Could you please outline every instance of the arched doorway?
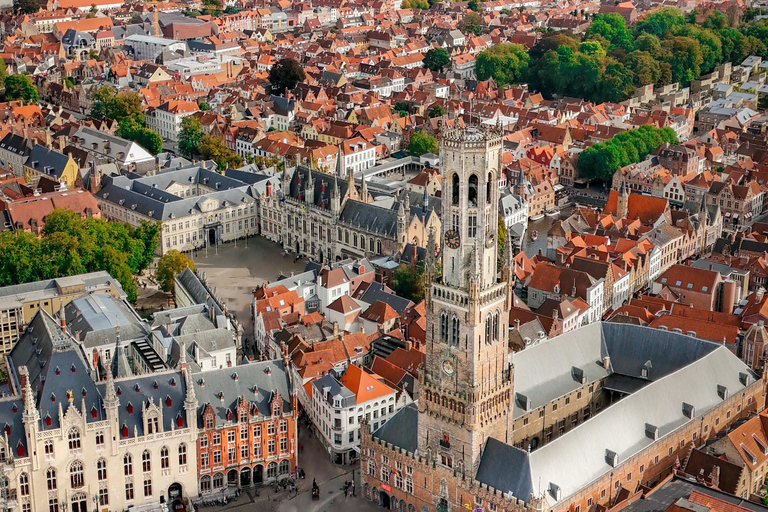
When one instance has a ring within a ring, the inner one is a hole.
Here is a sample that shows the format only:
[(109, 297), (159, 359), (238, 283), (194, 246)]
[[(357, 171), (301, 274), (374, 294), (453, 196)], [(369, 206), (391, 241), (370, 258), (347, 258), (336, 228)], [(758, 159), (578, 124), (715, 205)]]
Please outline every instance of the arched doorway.
[(253, 483), (255, 484), (259, 484), (263, 483), (263, 469), (264, 469), (262, 465), (256, 465), (253, 470)]
[(234, 469), (231, 469), (227, 474), (227, 485), (230, 486), (236, 486), (238, 481), (238, 471)]
[(240, 483), (241, 487), (244, 486), (249, 486), (251, 483), (251, 469), (248, 467), (244, 467), (240, 472)]
[(87, 506), (88, 502), (87, 497), (85, 493), (76, 493), (72, 495), (70, 503), (70, 510), (73, 512), (87, 512)]
[(390, 498), (386, 492), (380, 490), (379, 495), (379, 505), (384, 508), (387, 509), (391, 508), (390, 507)]
[(169, 486), (168, 491), (168, 501), (171, 502), (181, 497), (182, 485), (176, 482)]
[(215, 228), (210, 228), (208, 231), (208, 245), (213, 247), (216, 243), (216, 235)]

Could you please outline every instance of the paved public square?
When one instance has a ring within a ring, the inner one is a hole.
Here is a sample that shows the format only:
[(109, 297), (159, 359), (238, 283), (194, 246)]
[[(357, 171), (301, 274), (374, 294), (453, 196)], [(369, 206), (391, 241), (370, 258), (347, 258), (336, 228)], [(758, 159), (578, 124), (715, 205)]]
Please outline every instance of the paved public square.
[[(200, 508), (199, 512), (210, 510), (224, 510), (231, 512), (366, 512), (382, 511), (378, 505), (363, 498), (359, 469), (359, 463), (352, 466), (337, 466), (331, 463), (328, 455), (317, 438), (309, 436), (308, 429), (302, 425), (299, 429), (299, 443), (303, 447), (298, 458), (298, 464), (306, 472), (306, 478), (297, 480), (298, 493), (289, 495), (288, 491), (280, 491), (276, 493), (272, 487), (266, 486), (259, 490), (260, 496), (256, 497), (252, 489), (246, 487), (238, 500), (225, 506)], [(345, 482), (354, 478), (357, 497), (344, 496), (343, 487)], [(312, 481), (314, 477), (320, 489), (320, 500), (313, 501), (311, 495)]]
[(291, 271), (303, 272), (307, 261), (302, 259), (295, 263), (293, 254), (284, 254), (280, 246), (260, 236), (254, 236), (246, 241), (242, 239), (221, 245), (217, 248), (203, 249), (191, 255), (197, 269), (205, 273), (209, 285), (215, 288), (216, 295), (236, 317), (244, 329), (244, 338), (253, 339), (253, 327), (250, 310), (253, 289), (267, 282), (275, 281), (282, 271), (287, 276)]

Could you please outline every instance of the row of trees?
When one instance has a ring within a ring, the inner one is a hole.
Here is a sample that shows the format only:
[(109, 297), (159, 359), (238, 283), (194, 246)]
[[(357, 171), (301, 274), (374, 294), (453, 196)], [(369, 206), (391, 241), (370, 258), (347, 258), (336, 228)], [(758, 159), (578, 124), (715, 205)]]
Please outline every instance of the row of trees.
[(221, 138), (204, 133), (199, 118), (188, 116), (182, 119), (181, 128), (178, 139), (179, 150), (190, 158), (196, 154), (207, 160), (212, 160), (217, 163), (219, 170), (223, 170), (228, 167), (239, 167), (243, 164), (241, 157), (229, 149)]
[(55, 210), (46, 216), (41, 238), (31, 233), (6, 231), (0, 233), (0, 286), (6, 286), (103, 270), (108, 272), (120, 282), (130, 301), (134, 302), (137, 297), (137, 289), (133, 275), (147, 268), (152, 261), (159, 239), (160, 223), (144, 223), (136, 229), (124, 223), (92, 218), (83, 219), (77, 214), (68, 210)]
[(631, 29), (619, 14), (597, 14), (581, 39), (570, 32), (546, 32), (530, 52), (520, 45), (508, 44), (498, 45), (482, 52), (477, 56), (476, 71), (479, 79), (484, 80), (493, 77), (499, 86), (527, 81), (532, 89), (541, 91), (547, 97), (574, 96), (597, 102), (620, 102), (631, 96), (636, 87), (652, 84), (658, 86), (679, 82), (684, 86), (725, 62), (741, 63), (748, 55), (768, 56), (768, 21), (764, 20), (739, 25), (733, 17), (717, 12), (710, 12), (701, 24), (697, 22), (698, 12), (685, 16), (678, 8), (662, 8), (648, 14)]
[(644, 160), (646, 156), (656, 150), (664, 143), (678, 144), (677, 134), (672, 129), (667, 127), (659, 129), (649, 125), (644, 125), (639, 128), (620, 133), (611, 139), (591, 146), (580, 153), (578, 163), (579, 172), (582, 177), (589, 179), (596, 179), (606, 182), (610, 180), (617, 169)]
[(137, 142), (153, 155), (162, 151), (162, 138), (155, 132), (147, 127), (142, 105), (142, 99), (138, 92), (130, 91), (118, 92), (110, 86), (101, 86), (94, 94), (90, 115), (95, 119), (112, 119), (117, 121), (119, 126), (117, 135), (126, 139)]

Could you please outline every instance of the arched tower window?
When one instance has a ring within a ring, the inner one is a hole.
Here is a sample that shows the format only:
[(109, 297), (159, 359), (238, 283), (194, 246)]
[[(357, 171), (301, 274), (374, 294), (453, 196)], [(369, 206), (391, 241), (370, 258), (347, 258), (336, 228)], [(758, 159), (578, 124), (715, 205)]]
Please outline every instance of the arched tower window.
[(500, 338), (500, 330), (499, 319), (500, 315), (498, 311), (494, 313), (493, 318), (493, 336), (494, 340), (498, 341)]
[(459, 318), (454, 316), (452, 320), (452, 326), (451, 341), (454, 345), (458, 345), (459, 341)]
[(493, 322), (491, 314), (486, 315), (485, 328), (485, 341), (486, 343), (490, 343), (492, 339), (492, 335), (491, 332)]
[(492, 191), (493, 181), (494, 183), (493, 177), (493, 173), (489, 172), (486, 186), (487, 190), (487, 197), (486, 201), (489, 205), (491, 203)]
[(478, 180), (477, 175), (473, 174), (469, 177), (468, 184), (468, 207), (476, 207), (478, 199)]
[(454, 173), (452, 176), (451, 186), (452, 184), (452, 205), (459, 205), (459, 178), (457, 173)]
[(440, 316), (440, 330), (439, 334), (440, 338), (440, 342), (441, 341), (445, 342), (448, 334), (448, 319), (447, 314), (443, 312)]
[(132, 475), (132, 458), (130, 454), (126, 454), (124, 457), (124, 475), (127, 476)]

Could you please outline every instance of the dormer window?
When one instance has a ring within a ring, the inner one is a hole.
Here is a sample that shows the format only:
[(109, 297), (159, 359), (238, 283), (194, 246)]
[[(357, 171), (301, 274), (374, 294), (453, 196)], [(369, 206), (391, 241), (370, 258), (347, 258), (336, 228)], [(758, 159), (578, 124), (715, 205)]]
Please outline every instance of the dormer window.
[(129, 402), (127, 406), (127, 410), (129, 414), (133, 414), (134, 409), (132, 403)]

